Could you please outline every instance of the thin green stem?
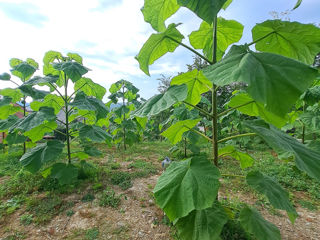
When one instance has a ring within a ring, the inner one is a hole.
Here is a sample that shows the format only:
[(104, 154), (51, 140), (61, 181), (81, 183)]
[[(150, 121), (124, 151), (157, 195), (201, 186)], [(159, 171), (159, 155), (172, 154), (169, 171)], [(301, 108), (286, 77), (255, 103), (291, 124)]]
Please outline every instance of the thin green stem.
[(51, 83), (48, 84), (56, 90), (54, 91), (58, 91), (57, 92), (61, 97), (64, 101), (65, 99), (63, 98), (65, 98), (57, 88)]
[(258, 42), (266, 38), (272, 34), (276, 33), (276, 31), (273, 31), (264, 36), (246, 45), (249, 46), (250, 46), (257, 43)]
[(71, 164), (71, 156), (70, 143), (69, 126), (69, 120), (68, 101), (68, 91), (67, 93), (68, 81), (66, 75), (67, 74), (64, 74), (65, 82), (64, 86), (65, 88), (65, 95), (64, 99), (65, 103), (65, 108), (66, 114), (65, 112), (66, 132), (67, 148), (68, 156), (68, 163)]
[(212, 142), (212, 139), (207, 136), (204, 134), (194, 129), (190, 128), (186, 126), (184, 127), (186, 127), (191, 131), (192, 131), (197, 134), (203, 137), (209, 141)]
[(70, 101), (73, 95), (74, 95), (79, 91), (86, 85), (88, 84), (86, 83), (84, 83), (84, 84), (70, 95), (68, 99)]
[(62, 121), (58, 119), (56, 119), (56, 120), (64, 125), (65, 125), (67, 124)]
[(166, 36), (166, 37), (182, 46), (189, 50), (204, 60), (210, 64), (213, 64), (213, 62), (208, 59), (204, 56), (196, 51), (190, 47), (169, 36)]
[(255, 102), (254, 100), (249, 102), (230, 108), (225, 111), (222, 112), (218, 114), (218, 117), (220, 117), (230, 112), (231, 111), (235, 110), (236, 109), (250, 104)]
[(192, 107), (196, 109), (205, 115), (211, 118), (212, 118), (212, 115), (208, 112), (202, 109), (195, 105), (189, 103), (185, 101), (183, 101), (183, 103)]
[(233, 139), (241, 137), (251, 136), (255, 136), (257, 134), (255, 133), (244, 133), (246, 134), (241, 134), (228, 137), (222, 139), (217, 142), (220, 143)]
[(21, 86), (12, 80), (8, 80), (13, 83), (17, 86), (19, 87)]

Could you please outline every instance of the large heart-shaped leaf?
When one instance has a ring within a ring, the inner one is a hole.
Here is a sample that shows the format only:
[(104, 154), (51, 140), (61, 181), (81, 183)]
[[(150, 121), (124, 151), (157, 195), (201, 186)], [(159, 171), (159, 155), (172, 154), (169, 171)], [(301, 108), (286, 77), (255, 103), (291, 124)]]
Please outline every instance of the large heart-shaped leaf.
[(40, 76), (36, 76), (25, 82), (22, 86), (27, 85), (33, 86), (34, 85), (38, 85), (42, 86), (44, 85), (56, 83), (59, 77), (57, 76), (53, 76), (50, 75), (42, 77)]
[(284, 133), (271, 125), (267, 124), (261, 120), (257, 120), (253, 121), (249, 121), (245, 123), (248, 128), (255, 132), (265, 140), (270, 146), (276, 150), (284, 152), (289, 152), (294, 154), (297, 167), (301, 170), (306, 172), (310, 176), (319, 180), (320, 180), (320, 153), (319, 153), (307, 148), (306, 146), (299, 142), (295, 139), (287, 134)]
[(26, 153), (21, 157), (20, 161), (24, 167), (28, 170), (33, 173), (37, 171), (41, 168), (43, 164), (56, 160), (60, 155), (61, 154), (64, 147), (63, 143), (57, 140), (53, 140), (45, 143), (42, 143), (37, 146)]
[(28, 139), (24, 136), (20, 133), (21, 132), (16, 131), (14, 132), (9, 133), (5, 139), (5, 140), (8, 145), (19, 144), (23, 143)]
[[(240, 111), (240, 112), (250, 116), (259, 116), (264, 120), (267, 122), (272, 124), (280, 128), (286, 124), (287, 123), (287, 119), (285, 117), (281, 117), (270, 112), (266, 110), (262, 103), (257, 102), (247, 94), (245, 93), (241, 93), (232, 97), (228, 104), (230, 107), (235, 108)], [(240, 107), (237, 107), (241, 105), (244, 105)]]
[[(221, 17), (219, 17), (217, 21), (217, 58), (218, 62), (221, 59), (230, 44), (238, 42), (242, 38), (243, 28), (244, 28), (242, 24), (234, 20), (227, 20)], [(202, 49), (204, 54), (209, 60), (213, 61), (213, 24), (209, 24), (205, 21), (201, 23), (199, 30), (192, 32), (189, 37), (189, 40), (192, 46), (196, 49)]]
[(37, 126), (26, 132), (24, 132), (24, 136), (27, 136), (32, 142), (36, 142), (42, 139), (46, 133), (53, 132), (58, 126), (59, 125), (55, 122), (57, 121), (51, 121), (49, 122), (45, 122), (38, 126)]
[[(269, 20), (256, 25), (252, 30), (253, 41), (257, 41), (254, 47), (259, 51), (269, 52), (278, 54), (299, 60), (307, 64), (312, 64), (314, 60), (315, 55), (320, 52), (320, 29), (313, 24), (304, 24), (297, 22), (293, 22), (277, 20)], [(258, 41), (256, 40), (263, 38), (262, 40)], [(264, 38), (264, 36), (268, 36)]]
[[(10, 65), (12, 68), (12, 70), (11, 71), (13, 75), (18, 77), (23, 81), (25, 81), (29, 79), (37, 69), (38, 68), (38, 64), (32, 59), (27, 59), (27, 61), (23, 62), (20, 59), (20, 62), (17, 58), (17, 62), (10, 60)], [(18, 64), (15, 63), (21, 62)]]
[(41, 107), (38, 112), (34, 112), (21, 119), (14, 125), (10, 128), (10, 131), (16, 130), (28, 131), (42, 124), (43, 122), (48, 121), (53, 121), (56, 119), (56, 115), (54, 113), (54, 109), (49, 107)]
[(215, 84), (222, 86), (236, 82), (243, 82), (248, 84), (247, 92), (257, 101), (265, 104), (267, 110), (280, 116), (284, 116), (305, 90), (307, 89), (317, 76), (317, 70), (307, 65), (286, 57), (270, 53), (254, 53), (245, 46), (236, 46), (234, 45), (224, 59), (214, 65), (208, 67), (203, 70), (205, 76)]
[(281, 240), (281, 237), (279, 229), (273, 224), (265, 220), (260, 214), (257, 210), (247, 207), (246, 207), (241, 210), (240, 215), (240, 223), (245, 230), (256, 237), (256, 239), (263, 240)]
[(216, 202), (212, 207), (202, 210), (195, 210), (185, 217), (179, 219), (175, 225), (181, 238), (185, 240), (220, 240), (220, 234), (224, 226), (228, 220), (228, 217), (223, 208)]
[(52, 64), (54, 68), (55, 69), (61, 71), (62, 71), (74, 82), (78, 81), (83, 75), (87, 73), (90, 69), (87, 68), (77, 62), (73, 61), (66, 61), (68, 62), (54, 63)]
[(314, 105), (315, 103), (320, 102), (320, 85), (318, 85), (308, 89), (301, 97), (306, 103), (310, 105)]
[(57, 70), (53, 67), (51, 63), (52, 63), (56, 60), (62, 61), (63, 59), (63, 57), (61, 53), (59, 52), (53, 51), (50, 51), (46, 52), (44, 57), (43, 60), (44, 65), (43, 66), (43, 74), (46, 75), (50, 75), (59, 76), (59, 70)]
[(76, 82), (74, 86), (74, 90), (76, 91), (80, 91), (80, 90), (86, 94), (86, 95), (95, 97), (101, 100), (103, 100), (102, 99), (106, 92), (106, 89), (100, 85), (95, 83), (89, 78), (82, 78)]
[(177, 3), (177, 0), (145, 0), (144, 6), (141, 10), (144, 16), (144, 20), (149, 23), (150, 23), (153, 28), (154, 29), (159, 32), (163, 32), (166, 28), (165, 24), (165, 20), (167, 19), (177, 11), (180, 7)]
[(152, 65), (155, 61), (168, 52), (173, 52), (177, 48), (184, 37), (176, 28), (178, 26), (175, 24), (170, 24), (166, 30), (160, 33), (152, 34), (142, 47), (136, 59), (139, 61), (140, 69), (148, 75), (150, 75), (149, 70), (149, 65)]
[(29, 85), (21, 85), (19, 88), (22, 93), (26, 96), (29, 96), (36, 100), (43, 99), (47, 94), (48, 96), (49, 92), (41, 90), (36, 89)]
[(196, 105), (200, 102), (201, 98), (201, 94), (206, 92), (210, 90), (212, 87), (212, 83), (204, 76), (202, 72), (197, 70), (197, 69), (192, 70), (194, 71), (184, 73), (179, 75), (175, 77), (171, 80), (171, 85), (179, 85), (186, 84), (188, 88), (188, 95), (186, 99), (184, 100), (194, 105)]
[(218, 13), (222, 8), (227, 1), (228, 0), (178, 0), (178, 4), (180, 5), (188, 8), (192, 11), (198, 16), (205, 21), (210, 24), (213, 22)]
[(177, 162), (172, 162), (163, 174), (161, 175), (153, 192), (154, 192), (157, 204), (163, 209), (171, 221), (173, 221), (177, 219), (188, 215), (192, 210), (202, 210), (211, 207), (216, 199), (217, 194), (219, 187), (219, 180), (220, 174), (218, 169), (204, 157), (194, 157), (185, 161)]
[(41, 101), (34, 101), (30, 103), (30, 105), (31, 109), (35, 111), (39, 111), (40, 108), (45, 106), (53, 108), (56, 115), (61, 111), (64, 105), (64, 100), (60, 97), (56, 95), (52, 94), (45, 96), (45, 98)]
[(184, 101), (187, 97), (188, 93), (188, 88), (184, 83), (183, 85), (173, 86), (169, 87), (167, 91), (165, 93), (157, 95), (151, 98), (140, 106), (136, 111), (134, 111), (132, 115), (140, 117), (151, 116), (155, 115), (169, 108), (174, 104), (178, 102)]
[(92, 125), (86, 125), (82, 127), (81, 126), (79, 133), (80, 138), (85, 139), (89, 139), (93, 141), (94, 142), (104, 142), (109, 139), (112, 138), (107, 132), (100, 127)]
[(189, 120), (185, 120), (177, 122), (169, 127), (167, 130), (160, 134), (163, 136), (169, 139), (169, 141), (173, 144), (175, 144), (181, 141), (183, 133), (184, 133), (191, 130), (191, 129), (197, 125), (197, 123), (202, 119), (197, 119), (191, 120), (193, 119), (187, 119)]
[(256, 190), (261, 193), (267, 196), (268, 199), (272, 205), (273, 206), (278, 209), (285, 210), (286, 210), (290, 219), (293, 224), (297, 216), (297, 213), (295, 209), (290, 202), (289, 197), (289, 193), (282, 188), (275, 180), (268, 176), (263, 175), (263, 174), (258, 171), (252, 171), (247, 174), (246, 179), (247, 183)]
[(5, 88), (6, 89), (1, 89), (0, 91), (0, 95), (5, 96), (12, 98), (12, 102), (15, 103), (19, 101), (20, 101), (23, 96), (23, 95), (19, 89)]
[(77, 179), (78, 175), (78, 168), (72, 164), (56, 163), (51, 167), (50, 176), (50, 177), (55, 178), (59, 181), (59, 184), (64, 185), (68, 184), (72, 184)]
[(105, 105), (101, 100), (94, 97), (90, 97), (86, 95), (86, 94), (82, 92), (78, 92), (74, 100), (70, 104), (70, 106), (72, 106), (82, 110), (86, 110), (95, 111), (97, 120), (101, 119), (106, 117), (108, 113), (108, 109)]

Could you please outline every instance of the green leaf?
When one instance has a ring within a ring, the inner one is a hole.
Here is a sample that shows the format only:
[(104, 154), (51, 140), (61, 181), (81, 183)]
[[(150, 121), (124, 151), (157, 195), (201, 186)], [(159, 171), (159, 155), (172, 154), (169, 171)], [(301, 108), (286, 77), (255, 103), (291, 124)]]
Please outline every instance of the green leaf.
[(47, 95), (50, 93), (50, 92), (39, 90), (32, 87), (28, 85), (21, 85), (19, 88), (22, 93), (26, 96), (29, 96), (36, 100), (42, 99)]
[(267, 122), (272, 124), (280, 128), (286, 124), (287, 122), (287, 118), (283, 118), (276, 115), (266, 110), (263, 104), (257, 102), (252, 99), (248, 94), (244, 93), (240, 93), (232, 97), (228, 104), (231, 108), (234, 108), (241, 105), (246, 105), (244, 106), (236, 108), (242, 113), (251, 116), (259, 116), (264, 120)]
[(159, 32), (163, 32), (166, 28), (165, 24), (165, 20), (167, 19), (175, 13), (180, 7), (177, 3), (177, 0), (145, 0), (144, 6), (141, 10), (144, 16), (144, 20), (149, 23), (150, 23), (153, 28), (154, 29)]
[(315, 55), (320, 52), (320, 29), (313, 24), (304, 24), (297, 22), (292, 22), (277, 20), (269, 20), (259, 24), (258, 24), (252, 29), (252, 33), (253, 41), (263, 38), (255, 44), (255, 48), (259, 51), (269, 52), (279, 54), (287, 57), (296, 59), (310, 65), (313, 63)]
[(227, 1), (228, 0), (177, 0), (179, 5), (189, 8), (192, 11), (203, 20), (210, 24), (213, 22), (218, 13)]
[(315, 103), (320, 102), (320, 85), (318, 85), (308, 89), (301, 97), (306, 103), (310, 105), (314, 105)]
[(31, 149), (21, 157), (20, 161), (24, 167), (28, 170), (33, 173), (37, 172), (43, 165), (44, 164), (54, 160), (58, 159), (64, 147), (63, 143), (57, 140), (53, 140), (45, 143), (42, 143), (37, 146), (36, 147)]
[(234, 0), (227, 0), (223, 6), (222, 9), (225, 10), (226, 10), (233, 1)]
[(202, 210), (195, 210), (185, 217), (179, 219), (175, 225), (177, 229), (181, 239), (188, 240), (220, 240), (220, 234), (224, 226), (228, 220), (228, 217), (223, 208), (216, 202), (212, 207)]
[(7, 81), (9, 81), (11, 79), (11, 75), (7, 73), (2, 73), (4, 74), (0, 74), (0, 80)]
[(7, 96), (5, 96), (1, 99), (0, 100), (0, 107), (8, 105), (12, 102), (12, 98)]
[[(217, 60), (219, 61), (225, 53), (225, 52), (230, 44), (238, 42), (241, 38), (243, 33), (244, 28), (242, 24), (234, 20), (227, 20), (221, 17), (218, 18), (217, 33)], [(196, 49), (202, 49), (204, 54), (209, 60), (213, 61), (213, 25), (208, 23), (204, 21), (201, 24), (199, 30), (192, 32), (189, 37), (190, 44)]]
[(302, 1), (303, 0), (297, 0), (297, 1), (293, 9), (291, 10), (295, 10), (296, 9), (301, 5)]
[(46, 133), (53, 132), (58, 126), (56, 122), (57, 121), (51, 121), (49, 122), (45, 122), (38, 126), (33, 128), (30, 130), (26, 132), (24, 132), (24, 135), (28, 137), (32, 142), (36, 142), (42, 139)]
[(54, 63), (52, 64), (54, 69), (61, 71), (62, 71), (74, 82), (78, 81), (83, 75), (87, 73), (90, 69), (87, 68), (77, 62), (71, 61), (66, 61), (68, 62)]
[(41, 101), (34, 101), (30, 103), (30, 106), (33, 111), (39, 111), (40, 108), (45, 106), (50, 107), (54, 109), (54, 114), (57, 115), (60, 111), (64, 105), (64, 100), (60, 97), (56, 95), (52, 94), (45, 96), (45, 98)]
[(170, 86), (167, 91), (163, 94), (160, 94), (155, 96), (151, 98), (140, 106), (137, 110), (132, 113), (132, 116), (136, 116), (141, 117), (157, 115), (159, 113), (169, 108), (174, 104), (178, 102), (184, 101), (187, 97), (188, 92), (188, 88), (184, 83), (183, 85), (175, 86)]
[(23, 82), (29, 79), (34, 73), (37, 69), (38, 68), (26, 62), (21, 62), (21, 63), (13, 67), (11, 71), (13, 75), (19, 77)]
[(86, 95), (95, 97), (101, 100), (103, 100), (102, 99), (106, 92), (106, 89), (100, 85), (95, 83), (89, 78), (82, 78), (76, 82), (74, 86), (74, 90), (77, 91), (81, 90), (81, 91), (85, 93)]
[(91, 147), (86, 147), (84, 148), (84, 152), (90, 156), (93, 156), (98, 157), (103, 155), (101, 151), (94, 147), (90, 146)]
[(0, 131), (4, 131), (8, 129), (18, 121), (20, 119), (15, 115), (11, 115), (9, 116), (8, 117), (8, 118), (4, 120), (0, 120)]
[[(248, 184), (249, 185), (262, 194), (266, 195), (266, 196), (272, 205), (274, 207), (278, 209), (285, 210), (286, 210), (289, 216), (292, 223), (293, 225), (295, 220), (295, 219), (298, 215), (295, 209), (290, 202), (289, 197), (289, 193), (282, 188), (275, 180), (268, 176), (263, 175), (263, 174), (258, 171), (252, 171), (247, 174), (246, 180)], [(293, 218), (290, 217), (293, 216)]]
[(55, 121), (56, 117), (56, 115), (54, 113), (54, 109), (49, 107), (41, 107), (38, 112), (34, 112), (21, 119), (14, 125), (10, 128), (10, 132), (11, 131), (16, 129), (21, 130), (26, 132), (40, 125), (46, 121)]
[(171, 221), (187, 216), (192, 210), (202, 210), (211, 207), (216, 199), (220, 183), (219, 182), (220, 173), (216, 167), (204, 157), (198, 156), (184, 161), (176, 162), (172, 162), (163, 174), (160, 176), (153, 192), (155, 196), (157, 204), (163, 209)]
[(102, 101), (98, 99), (93, 97), (89, 97), (82, 92), (81, 91), (77, 93), (75, 99), (70, 104), (70, 105), (82, 110), (86, 110), (95, 111), (97, 120), (101, 119), (106, 117), (108, 113), (108, 109)]
[(0, 119), (6, 119), (11, 115), (17, 112), (21, 111), (21, 108), (17, 106), (7, 105), (0, 107)]
[(46, 75), (50, 75), (59, 76), (59, 70), (54, 69), (54, 68), (51, 63), (52, 63), (56, 60), (62, 61), (63, 59), (63, 57), (61, 53), (59, 52), (53, 51), (50, 51), (46, 52), (44, 57), (43, 60), (44, 65), (43, 66), (43, 74)]
[(67, 56), (71, 59), (69, 60), (74, 60), (76, 62), (80, 64), (83, 64), (82, 61), (83, 60), (81, 56), (79, 54), (75, 53), (68, 53)]
[(234, 146), (230, 145), (227, 146), (222, 148), (220, 148), (218, 153), (219, 157), (225, 156), (229, 156), (239, 161), (240, 163), (241, 168), (244, 169), (252, 166), (254, 162), (254, 160), (249, 154), (237, 151)]
[(58, 76), (54, 76), (48, 75), (49, 76), (39, 77), (41, 76), (36, 76), (29, 80), (25, 82), (22, 86), (27, 85), (33, 86), (36, 85), (44, 86), (44, 85), (56, 83), (59, 77)]
[(284, 152), (289, 152), (294, 154), (297, 167), (301, 170), (306, 172), (310, 176), (319, 180), (320, 180), (320, 153), (319, 153), (307, 148), (307, 147), (292, 137), (282, 132), (276, 128), (271, 125), (267, 124), (261, 120), (257, 120), (253, 121), (248, 121), (244, 125), (253, 131), (263, 138), (267, 143), (269, 145), (276, 150)]
[(112, 137), (104, 130), (100, 127), (96, 126), (86, 125), (81, 128), (80, 127), (79, 134), (80, 138), (84, 139), (88, 139), (87, 138), (93, 141), (94, 142), (104, 142)]
[(0, 89), (0, 95), (5, 96), (12, 98), (12, 102), (15, 103), (19, 101), (20, 101), (23, 96), (23, 95), (19, 89), (16, 89), (6, 88), (4, 89)]
[(311, 111), (310, 112), (306, 112), (300, 115), (299, 117), (302, 122), (307, 126), (311, 128), (312, 130), (317, 131), (320, 129), (320, 117), (319, 112), (315, 112)]
[(135, 117), (136, 120), (142, 129), (145, 129), (146, 127), (147, 121), (148, 123), (148, 118), (146, 117)]
[(181, 141), (183, 133), (184, 133), (190, 130), (197, 125), (197, 123), (202, 119), (197, 119), (193, 120), (190, 119), (186, 120), (185, 120), (177, 122), (169, 127), (166, 131), (162, 132), (161, 135), (169, 139), (169, 141), (173, 144), (175, 144)]
[(260, 214), (257, 210), (247, 207), (246, 207), (241, 210), (239, 220), (240, 218), (240, 223), (245, 230), (256, 237), (256, 239), (263, 240), (281, 240), (281, 237), (279, 229), (273, 224), (265, 220)]
[(201, 98), (201, 94), (206, 92), (210, 90), (212, 87), (212, 83), (203, 75), (201, 71), (199, 71), (196, 69), (192, 70), (194, 71), (184, 73), (179, 75), (175, 77), (171, 80), (171, 85), (179, 85), (186, 84), (188, 88), (188, 97), (184, 100), (188, 102), (191, 104), (196, 105), (200, 102)]
[[(173, 52), (179, 45), (184, 37), (176, 28), (178, 25), (174, 24), (170, 24), (166, 30), (160, 33), (152, 34), (142, 47), (136, 59), (138, 60), (141, 70), (148, 75), (150, 75), (149, 70), (149, 65), (152, 65), (155, 61), (168, 52)], [(171, 40), (174, 39), (175, 41)]]
[(52, 166), (51, 171), (50, 177), (57, 179), (59, 182), (59, 184), (64, 185), (71, 184), (75, 182), (78, 176), (78, 168), (71, 164), (57, 163)]
[(17, 131), (11, 133), (9, 133), (5, 139), (8, 144), (8, 145), (19, 144), (24, 143), (27, 139), (27, 138)]
[(245, 46), (236, 46), (234, 45), (224, 59), (214, 65), (208, 67), (203, 70), (204, 74), (209, 80), (218, 85), (222, 86), (236, 82), (243, 82), (248, 84), (247, 90), (253, 99), (260, 103), (264, 103), (267, 110), (279, 116), (284, 116), (301, 95), (309, 86), (314, 80), (317, 75), (317, 71), (313, 68), (307, 65), (291, 59), (279, 55), (268, 53), (256, 53), (251, 51)]

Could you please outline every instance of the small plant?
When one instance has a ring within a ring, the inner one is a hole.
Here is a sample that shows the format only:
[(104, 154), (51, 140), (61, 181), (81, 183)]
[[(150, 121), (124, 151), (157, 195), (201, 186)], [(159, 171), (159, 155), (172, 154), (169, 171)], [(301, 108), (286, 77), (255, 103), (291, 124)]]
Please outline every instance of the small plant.
[(119, 195), (117, 196), (113, 189), (106, 189), (102, 194), (99, 199), (99, 206), (109, 206), (115, 208), (117, 208), (119, 205), (121, 201), (121, 195)]
[(72, 210), (68, 210), (66, 213), (67, 216), (70, 217), (73, 215), (74, 215), (75, 212)]
[(124, 182), (131, 181), (131, 178), (130, 173), (120, 171), (116, 171), (112, 173), (111, 178), (111, 183), (115, 185), (118, 185)]
[(99, 229), (95, 227), (90, 229), (89, 228), (86, 232), (85, 237), (86, 240), (93, 240), (98, 239), (99, 235)]
[(33, 221), (33, 215), (31, 214), (25, 214), (21, 216), (20, 219), (20, 223), (23, 225), (30, 225)]
[(95, 198), (95, 196), (93, 194), (89, 193), (88, 193), (82, 197), (81, 201), (84, 202), (92, 202)]

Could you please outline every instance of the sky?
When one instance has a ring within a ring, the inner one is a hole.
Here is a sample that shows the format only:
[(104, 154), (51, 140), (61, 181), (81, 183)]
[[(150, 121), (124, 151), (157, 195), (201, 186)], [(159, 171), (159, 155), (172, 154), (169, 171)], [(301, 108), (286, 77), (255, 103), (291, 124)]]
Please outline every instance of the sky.
[[(121, 79), (125, 79), (131, 82), (140, 89), (140, 95), (147, 99), (158, 93), (157, 89), (160, 75), (174, 76), (179, 72), (187, 71), (186, 64), (192, 63), (193, 54), (182, 47), (178, 47), (174, 53), (169, 53), (154, 63), (150, 68), (151, 77), (144, 74), (139, 68), (138, 62), (134, 58), (150, 35), (155, 32), (148, 23), (144, 22), (143, 16), (140, 10), (143, 5), (144, 0), (57, 0), (53, 1), (45, 0), (0, 0), (0, 27), (1, 31), (0, 40), (0, 74), (10, 71), (9, 58), (19, 58), (23, 60), (27, 58), (33, 58), (41, 65), (35, 75), (42, 75), (42, 60), (45, 53), (50, 50), (59, 51), (65, 55), (69, 52), (79, 53), (83, 58), (83, 64), (91, 70), (86, 76), (108, 89), (115, 82)], [(279, 13), (292, 9), (297, 0), (234, 0), (226, 11), (222, 11), (218, 14), (227, 19), (237, 20), (245, 26), (244, 35), (240, 43), (251, 42), (251, 29), (255, 24), (273, 18), (270, 12), (275, 11)], [(320, 24), (320, 0), (304, 0), (299, 8), (289, 12), (290, 21)], [(192, 12), (185, 8), (180, 8), (178, 12), (166, 21), (167, 25), (171, 23), (183, 23), (178, 28), (185, 37), (184, 42), (189, 45), (187, 35), (199, 28), (201, 21)], [(0, 88), (15, 87), (9, 83), (2, 82)]]

